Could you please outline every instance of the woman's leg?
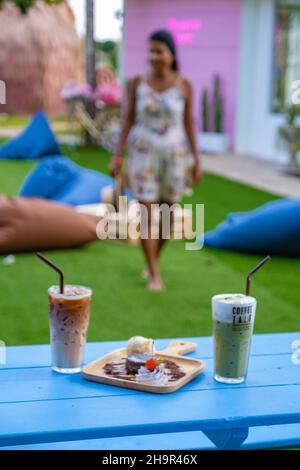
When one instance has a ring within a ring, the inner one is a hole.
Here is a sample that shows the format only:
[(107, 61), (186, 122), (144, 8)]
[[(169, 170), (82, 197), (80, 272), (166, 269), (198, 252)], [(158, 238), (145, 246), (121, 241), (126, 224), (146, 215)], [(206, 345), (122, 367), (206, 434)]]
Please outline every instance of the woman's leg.
[(152, 211), (152, 204), (155, 204), (155, 202), (139, 202), (146, 210), (142, 211), (141, 226), (142, 224), (141, 237), (141, 243), (145, 256), (148, 266), (147, 270), (145, 272), (146, 276), (149, 280), (148, 288), (151, 290), (160, 291), (163, 289), (163, 285), (158, 264), (158, 258), (157, 254), (158, 252), (159, 240), (152, 238), (152, 230), (151, 230), (153, 222)]
[[(162, 227), (162, 216), (160, 212), (159, 229), (159, 236), (158, 240), (154, 240), (157, 242), (156, 245), (155, 256), (157, 265), (161, 254), (162, 249), (165, 245), (170, 236), (172, 229), (174, 221), (174, 216), (173, 212), (170, 212), (170, 218), (168, 221), (168, 227), (164, 226), (164, 232), (163, 234)], [(146, 278), (144, 279), (149, 279), (150, 275), (150, 271), (148, 266), (142, 273), (142, 277)], [(169, 206), (169, 207), (173, 204), (165, 201), (161, 201), (160, 204), (165, 204)]]
[[(167, 221), (167, 227), (165, 224), (164, 229), (164, 234), (163, 231), (163, 225), (162, 216), (160, 213), (159, 230), (159, 238), (157, 246), (157, 253), (156, 255), (158, 260), (161, 254), (162, 249), (170, 238), (170, 234), (171, 234), (174, 222), (174, 212), (169, 210), (170, 217)], [(166, 201), (160, 201), (160, 205), (164, 204), (168, 206), (170, 210), (170, 207), (174, 204)]]

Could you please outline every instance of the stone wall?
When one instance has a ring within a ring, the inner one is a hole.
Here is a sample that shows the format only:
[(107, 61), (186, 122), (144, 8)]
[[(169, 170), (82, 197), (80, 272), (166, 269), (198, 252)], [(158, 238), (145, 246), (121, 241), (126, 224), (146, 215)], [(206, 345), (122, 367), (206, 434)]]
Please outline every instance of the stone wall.
[(14, 5), (8, 4), (0, 12), (0, 79), (6, 83), (6, 105), (1, 105), (0, 112), (6, 112), (12, 114), (30, 114), (41, 108), (50, 115), (55, 116), (66, 114), (65, 106), (59, 96), (60, 91), (66, 82), (71, 79), (82, 80), (83, 76), (83, 58), (82, 43), (75, 29), (74, 17), (72, 11), (66, 2), (55, 6), (50, 6), (38, 1), (35, 7), (31, 9), (27, 15), (23, 16)]

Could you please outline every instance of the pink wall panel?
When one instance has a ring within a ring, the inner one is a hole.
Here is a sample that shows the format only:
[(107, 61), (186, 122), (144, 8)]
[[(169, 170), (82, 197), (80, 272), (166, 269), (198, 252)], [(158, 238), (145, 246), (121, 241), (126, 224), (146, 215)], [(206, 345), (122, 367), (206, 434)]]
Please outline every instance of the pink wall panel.
[(233, 136), (234, 130), (238, 72), (238, 59), (240, 36), (241, 0), (125, 0), (124, 51), (124, 74), (127, 79), (147, 71), (147, 36), (156, 29), (163, 28), (173, 25), (173, 31), (179, 42), (178, 49), (180, 66), (183, 74), (187, 75), (192, 81), (194, 85), (195, 105), (195, 113), (198, 122), (200, 111), (199, 107), (200, 93), (203, 88), (211, 85), (213, 75), (217, 73), (221, 75), (223, 92), (225, 103), (225, 130)]

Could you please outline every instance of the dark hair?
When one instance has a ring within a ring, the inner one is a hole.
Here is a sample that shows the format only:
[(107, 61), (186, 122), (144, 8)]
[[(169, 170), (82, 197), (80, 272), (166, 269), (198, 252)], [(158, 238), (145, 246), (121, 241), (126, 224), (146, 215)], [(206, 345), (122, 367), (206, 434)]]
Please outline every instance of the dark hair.
[(168, 48), (172, 54), (173, 56), (173, 62), (171, 67), (173, 71), (178, 71), (179, 69), (177, 57), (177, 53), (176, 46), (174, 39), (171, 33), (167, 30), (159, 30), (154, 32), (148, 37), (149, 41), (156, 41), (164, 43)]

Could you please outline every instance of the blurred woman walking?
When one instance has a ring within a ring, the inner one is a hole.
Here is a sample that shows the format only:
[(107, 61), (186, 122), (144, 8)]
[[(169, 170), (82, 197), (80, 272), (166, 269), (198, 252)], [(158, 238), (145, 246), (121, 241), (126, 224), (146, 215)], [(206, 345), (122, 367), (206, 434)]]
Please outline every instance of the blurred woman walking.
[(130, 84), (129, 89), (127, 113), (125, 117), (115, 155), (112, 158), (110, 166), (111, 173), (116, 176), (120, 173), (122, 165), (122, 154), (127, 143), (128, 154), (127, 173), (129, 184), (136, 198), (147, 210), (148, 237), (140, 239), (147, 263), (147, 267), (142, 274), (148, 281), (148, 289), (155, 291), (161, 291), (164, 287), (158, 264), (159, 257), (166, 240), (160, 232), (158, 240), (151, 237), (152, 211), (153, 204), (160, 204), (165, 203), (171, 205), (178, 201), (195, 184), (200, 180), (201, 176), (200, 156), (197, 147), (193, 114), (193, 97), (192, 86), (187, 78), (183, 77), (179, 72), (175, 44), (172, 36), (166, 29), (152, 33), (149, 39), (149, 56), (150, 70), (148, 74), (134, 78)]

